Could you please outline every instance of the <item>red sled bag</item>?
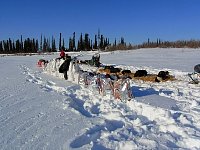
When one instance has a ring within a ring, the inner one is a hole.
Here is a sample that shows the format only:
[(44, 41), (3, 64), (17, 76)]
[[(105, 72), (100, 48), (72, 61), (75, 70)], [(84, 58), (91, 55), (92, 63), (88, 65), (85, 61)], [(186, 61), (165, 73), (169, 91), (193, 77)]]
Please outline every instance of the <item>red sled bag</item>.
[(45, 67), (48, 62), (47, 60), (41, 59), (37, 62), (37, 66), (40, 67)]

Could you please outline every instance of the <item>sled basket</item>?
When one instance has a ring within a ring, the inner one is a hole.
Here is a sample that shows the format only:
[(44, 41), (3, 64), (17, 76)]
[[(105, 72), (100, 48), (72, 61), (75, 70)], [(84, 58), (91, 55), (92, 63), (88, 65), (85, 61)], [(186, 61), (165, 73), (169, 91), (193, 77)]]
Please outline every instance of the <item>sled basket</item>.
[(198, 84), (200, 81), (200, 64), (196, 65), (194, 67), (194, 72), (190, 74), (188, 74), (189, 77), (192, 81), (189, 83)]

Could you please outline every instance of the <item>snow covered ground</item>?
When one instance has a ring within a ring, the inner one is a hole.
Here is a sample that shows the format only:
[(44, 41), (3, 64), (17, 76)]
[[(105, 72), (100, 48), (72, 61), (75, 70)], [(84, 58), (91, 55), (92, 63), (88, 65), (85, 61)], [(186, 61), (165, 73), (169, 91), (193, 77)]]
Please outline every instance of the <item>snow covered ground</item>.
[[(0, 149), (47, 149), (53, 150), (64, 149), (68, 150), (73, 149), (99, 149), (97, 150), (112, 149), (126, 150), (133, 149), (200, 149), (200, 85), (188, 84), (189, 79), (186, 74), (193, 72), (194, 65), (199, 64), (200, 50), (196, 49), (139, 49), (141, 50), (123, 51), (118, 51), (110, 53), (104, 52), (101, 53), (101, 62), (105, 64), (112, 64), (125, 69), (129, 69), (133, 72), (140, 69), (145, 69), (150, 73), (156, 74), (161, 70), (166, 70), (178, 80), (159, 83), (144, 82), (139, 80), (133, 80), (131, 83), (131, 88), (135, 97), (132, 101), (125, 103), (115, 100), (111, 97), (107, 96), (102, 96), (93, 92), (88, 89), (73, 83), (46, 73), (35, 65), (40, 58), (49, 60), (58, 57), (58, 54), (53, 55), (13, 56), (0, 57), (0, 136)], [(82, 52), (82, 59), (90, 59), (94, 52)], [(71, 53), (71, 56), (78, 55)]]

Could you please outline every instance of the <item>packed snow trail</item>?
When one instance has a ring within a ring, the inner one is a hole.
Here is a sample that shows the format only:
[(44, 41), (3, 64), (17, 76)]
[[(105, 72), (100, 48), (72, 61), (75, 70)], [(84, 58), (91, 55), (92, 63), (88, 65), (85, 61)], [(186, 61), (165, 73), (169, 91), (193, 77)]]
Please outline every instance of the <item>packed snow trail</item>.
[[(10, 56), (11, 61), (6, 61), (6, 63), (1, 63), (5, 60), (1, 60), (0, 66), (1, 70), (1, 77), (0, 104), (0, 149), (7, 149), (5, 150), (15, 149), (70, 149), (70, 138), (71, 142), (81, 130), (90, 126), (90, 120), (84, 117), (86, 116), (80, 115), (68, 108), (66, 101), (70, 100), (70, 97), (66, 97), (66, 95), (58, 94), (54, 92), (51, 92), (51, 88), (47, 88), (52, 86), (54, 82), (45, 82), (46, 86), (41, 86), (42, 78), (37, 74), (40, 74), (40, 71), (31, 72), (29, 68), (24, 65), (21, 65), (21, 63), (28, 63), (30, 58), (26, 57), (23, 57), (24, 62), (19, 59), (23, 59), (18, 56), (19, 61), (14, 62)], [(5, 64), (10, 69), (6, 71), (2, 69)], [(81, 149), (87, 149), (86, 147)], [(82, 126), (78, 125), (81, 124)]]

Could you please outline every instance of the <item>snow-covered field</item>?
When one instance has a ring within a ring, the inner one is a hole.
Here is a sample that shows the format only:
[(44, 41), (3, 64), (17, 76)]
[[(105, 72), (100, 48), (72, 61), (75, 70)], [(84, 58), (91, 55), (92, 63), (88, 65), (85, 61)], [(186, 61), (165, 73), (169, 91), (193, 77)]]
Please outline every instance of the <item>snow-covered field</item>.
[[(133, 80), (131, 83), (131, 88), (135, 98), (129, 102), (125, 103), (115, 100), (111, 97), (102, 96), (74, 83), (51, 75), (36, 66), (37, 61), (42, 58), (48, 60), (58, 57), (58, 54), (53, 55), (15, 56), (0, 57), (0, 149), (28, 149), (47, 149), (53, 150), (64, 149), (68, 150), (73, 149), (99, 149), (97, 150), (112, 149), (126, 150), (133, 149), (200, 149), (200, 85), (188, 84), (189, 80), (187, 74), (193, 72), (193, 67), (200, 62), (200, 49), (140, 49), (142, 50), (122, 51), (117, 51), (113, 53), (101, 52), (101, 62), (105, 64), (113, 64), (125, 69), (129, 69), (133, 72), (140, 69), (145, 69), (150, 73), (156, 74), (161, 70), (166, 70), (178, 80), (159, 83), (144, 82), (139, 80)], [(91, 52), (82, 52), (82, 59), (90, 59), (93, 53)], [(71, 53), (70, 56), (78, 55)]]

